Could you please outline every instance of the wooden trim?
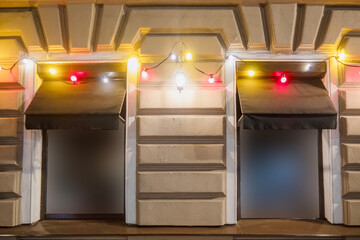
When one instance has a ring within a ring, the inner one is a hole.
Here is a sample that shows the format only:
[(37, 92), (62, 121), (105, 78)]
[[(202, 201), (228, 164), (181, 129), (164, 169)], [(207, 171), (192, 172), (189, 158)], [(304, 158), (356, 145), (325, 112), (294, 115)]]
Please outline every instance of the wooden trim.
[(325, 219), (325, 212), (324, 185), (323, 163), (322, 140), (322, 130), (319, 130), (318, 133), (318, 169), (319, 177), (318, 175), (319, 183), (319, 219)]
[(123, 220), (125, 219), (125, 215), (123, 214), (45, 214), (45, 218), (43, 218), (47, 220), (64, 219), (80, 219), (84, 220), (103, 219), (110, 219)]
[(119, 48), (124, 32), (126, 26), (129, 18), (131, 9), (126, 6), (123, 6), (123, 14), (121, 17), (119, 26), (115, 35), (114, 41), (115, 45), (115, 51)]
[(42, 220), (46, 219), (46, 213), (47, 195), (47, 166), (48, 158), (47, 160), (48, 154), (47, 155), (48, 145), (48, 135), (46, 130), (42, 130), (42, 162), (41, 181), (41, 193), (40, 212), (40, 219)]
[(296, 22), (294, 28), (295, 31), (294, 34), (293, 42), (292, 47), (292, 51), (295, 52), (299, 46), (300, 45), (303, 34), (305, 17), (306, 7), (306, 5), (302, 4), (297, 4), (296, 17)]
[(94, 25), (92, 30), (91, 40), (91, 44), (90, 48), (91, 52), (95, 52), (97, 50), (97, 46), (99, 41), (99, 37), (100, 31), (103, 15), (103, 4), (97, 4), (96, 3), (95, 8)]
[(233, 7), (234, 18), (236, 22), (243, 46), (245, 49), (246, 50), (247, 50), (249, 46), (248, 45), (249, 43), (248, 38), (248, 34), (246, 30), (244, 22), (245, 22), (244, 19), (243, 13), (241, 11), (239, 6), (235, 6), (237, 7)]
[(263, 30), (265, 41), (266, 46), (268, 50), (270, 50), (272, 38), (271, 37), (271, 33), (269, 25), (270, 25), (269, 20), (268, 11), (267, 7), (268, 8), (266, 4), (261, 4), (259, 5), (260, 9), (261, 16), (262, 22)]
[(323, 16), (322, 16), (320, 24), (318, 30), (315, 40), (315, 50), (318, 50), (323, 43), (329, 26), (332, 14), (332, 11), (330, 7), (329, 6), (325, 6), (323, 12)]
[(33, 20), (36, 27), (37, 32), (40, 43), (40, 45), (43, 49), (46, 52), (50, 51), (49, 50), (47, 41), (44, 29), (42, 23), (39, 11), (40, 10), (36, 7), (32, 7), (31, 10), (33, 16)]
[(68, 53), (70, 52), (71, 47), (69, 31), (68, 17), (67, 13), (66, 6), (60, 6), (59, 4), (58, 8), (59, 12), (60, 24), (62, 40), (63, 46)]

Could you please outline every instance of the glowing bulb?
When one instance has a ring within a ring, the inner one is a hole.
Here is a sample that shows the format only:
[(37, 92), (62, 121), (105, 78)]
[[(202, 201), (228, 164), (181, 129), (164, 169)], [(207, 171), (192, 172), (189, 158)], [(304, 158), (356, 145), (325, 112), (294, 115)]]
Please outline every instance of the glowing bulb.
[(338, 59), (341, 61), (344, 60), (346, 56), (344, 52), (342, 52), (338, 55)]
[(175, 75), (175, 79), (177, 87), (177, 88), (179, 91), (180, 93), (183, 89), (183, 87), (186, 81), (186, 77), (184, 72), (180, 71), (178, 73), (177, 71)]
[(172, 60), (176, 60), (176, 55), (172, 53), (170, 55), (170, 59)]
[(143, 70), (141, 76), (142, 74), (142, 79), (146, 80), (148, 78), (148, 74), (146, 70)]
[(136, 72), (138, 68), (139, 64), (138, 59), (135, 57), (133, 57), (129, 59), (128, 62), (128, 67), (131, 72)]
[(71, 75), (70, 78), (71, 81), (75, 83), (78, 79), (77, 78), (75, 75)]
[(185, 56), (187, 60), (191, 60), (192, 58), (192, 54), (188, 52), (188, 54), (187, 52)]
[(24, 64), (28, 64), (29, 62), (28, 58), (23, 58), (22, 61)]
[(2, 68), (0, 65), (0, 70), (1, 72)]
[(210, 76), (208, 80), (209, 83), (214, 83), (215, 81), (214, 77), (212, 76)]
[(51, 68), (50, 67), (49, 72), (53, 75), (57, 73), (57, 71), (55, 69)]
[(310, 71), (312, 69), (312, 65), (311, 64), (307, 64), (305, 68), (306, 71)]
[(249, 77), (250, 75), (251, 77), (255, 75), (255, 72), (253, 70), (249, 70), (248, 73)]
[(286, 78), (285, 74), (283, 74), (280, 80), (282, 84), (283, 83), (286, 83), (287, 81), (287, 76)]
[(108, 78), (104, 76), (103, 78), (102, 76), (102, 80), (104, 83), (108, 83), (109, 81), (109, 79)]

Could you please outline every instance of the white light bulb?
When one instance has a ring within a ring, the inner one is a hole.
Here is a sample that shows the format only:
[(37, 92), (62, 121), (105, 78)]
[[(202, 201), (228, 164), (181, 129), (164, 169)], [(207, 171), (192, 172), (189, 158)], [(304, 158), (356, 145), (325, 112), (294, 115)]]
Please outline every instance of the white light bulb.
[(236, 58), (232, 55), (229, 55), (228, 58), (230, 60), (234, 60)]
[(22, 61), (24, 64), (28, 64), (29, 62), (28, 58), (23, 58)]
[(103, 77), (102, 80), (104, 83), (108, 83), (109, 81), (110, 80), (106, 77)]
[(134, 73), (135, 71), (136, 73), (139, 65), (139, 62), (137, 58), (135, 57), (133, 57), (129, 59), (128, 62), (128, 67), (130, 71)]
[(172, 53), (170, 55), (170, 59), (172, 60), (176, 60), (176, 55)]
[(184, 72), (180, 71), (178, 73), (177, 71), (175, 75), (175, 79), (177, 87), (177, 88), (179, 91), (180, 93), (183, 89), (183, 87), (186, 81), (186, 77)]

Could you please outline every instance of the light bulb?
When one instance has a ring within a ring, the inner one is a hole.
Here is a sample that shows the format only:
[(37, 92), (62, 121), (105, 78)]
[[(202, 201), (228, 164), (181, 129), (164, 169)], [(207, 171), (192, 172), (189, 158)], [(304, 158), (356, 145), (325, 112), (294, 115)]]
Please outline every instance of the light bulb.
[(104, 76), (103, 78), (102, 76), (102, 80), (104, 83), (108, 83), (109, 81), (109, 79), (108, 78)]
[(142, 79), (146, 80), (148, 78), (148, 74), (146, 70), (143, 70), (141, 74), (142, 75)]
[(180, 71), (178, 71), (178, 73), (177, 71), (175, 75), (175, 79), (177, 87), (177, 88), (179, 91), (180, 93), (183, 89), (183, 87), (186, 81), (186, 77), (184, 72)]
[(23, 58), (22, 61), (24, 64), (28, 64), (29, 63), (29, 59), (27, 58)]
[(75, 83), (78, 79), (77, 78), (75, 75), (71, 75), (70, 78), (71, 81)]
[(138, 67), (139, 63), (137, 58), (135, 57), (131, 57), (128, 61), (128, 67), (131, 72), (137, 72)]
[(209, 83), (214, 83), (215, 81), (214, 77), (212, 76), (210, 76), (208, 80)]
[(248, 73), (249, 77), (250, 75), (251, 77), (255, 75), (255, 72), (253, 70), (249, 70)]
[(342, 52), (338, 55), (338, 59), (341, 61), (344, 60), (346, 56), (344, 52)]
[(232, 61), (233, 60), (236, 58), (232, 55), (230, 55), (229, 54), (228, 59)]
[(2, 68), (0, 65), (0, 70), (1, 72)]
[(50, 67), (49, 72), (53, 75), (57, 73), (57, 71), (55, 69), (51, 68)]
[(191, 60), (192, 58), (192, 54), (188, 52), (188, 54), (187, 52), (185, 56), (187, 60)]
[(170, 59), (172, 60), (176, 60), (176, 55), (172, 53), (170, 55)]
[(287, 76), (286, 78), (285, 74), (283, 74), (280, 80), (282, 84), (283, 83), (286, 83), (287, 81)]

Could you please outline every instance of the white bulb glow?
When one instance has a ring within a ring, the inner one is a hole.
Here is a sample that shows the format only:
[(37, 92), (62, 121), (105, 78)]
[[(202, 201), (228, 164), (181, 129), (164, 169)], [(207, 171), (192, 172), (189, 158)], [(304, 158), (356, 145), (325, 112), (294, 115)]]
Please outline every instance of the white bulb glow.
[(104, 83), (108, 83), (109, 81), (110, 80), (106, 77), (103, 77), (102, 80)]
[(312, 65), (311, 64), (307, 64), (305, 68), (306, 71), (310, 71), (312, 69)]
[(133, 57), (129, 59), (128, 62), (128, 69), (132, 72), (134, 73), (135, 71), (136, 73), (139, 65), (139, 62), (137, 58), (135, 57)]
[(175, 79), (177, 87), (177, 88), (179, 91), (180, 93), (183, 89), (183, 87), (186, 81), (186, 77), (184, 72), (180, 71), (178, 73), (177, 71), (175, 75)]
[(172, 53), (170, 55), (170, 59), (172, 60), (176, 60), (176, 55)]
[(22, 61), (24, 64), (28, 64), (29, 63), (29, 59), (27, 58), (23, 58)]

